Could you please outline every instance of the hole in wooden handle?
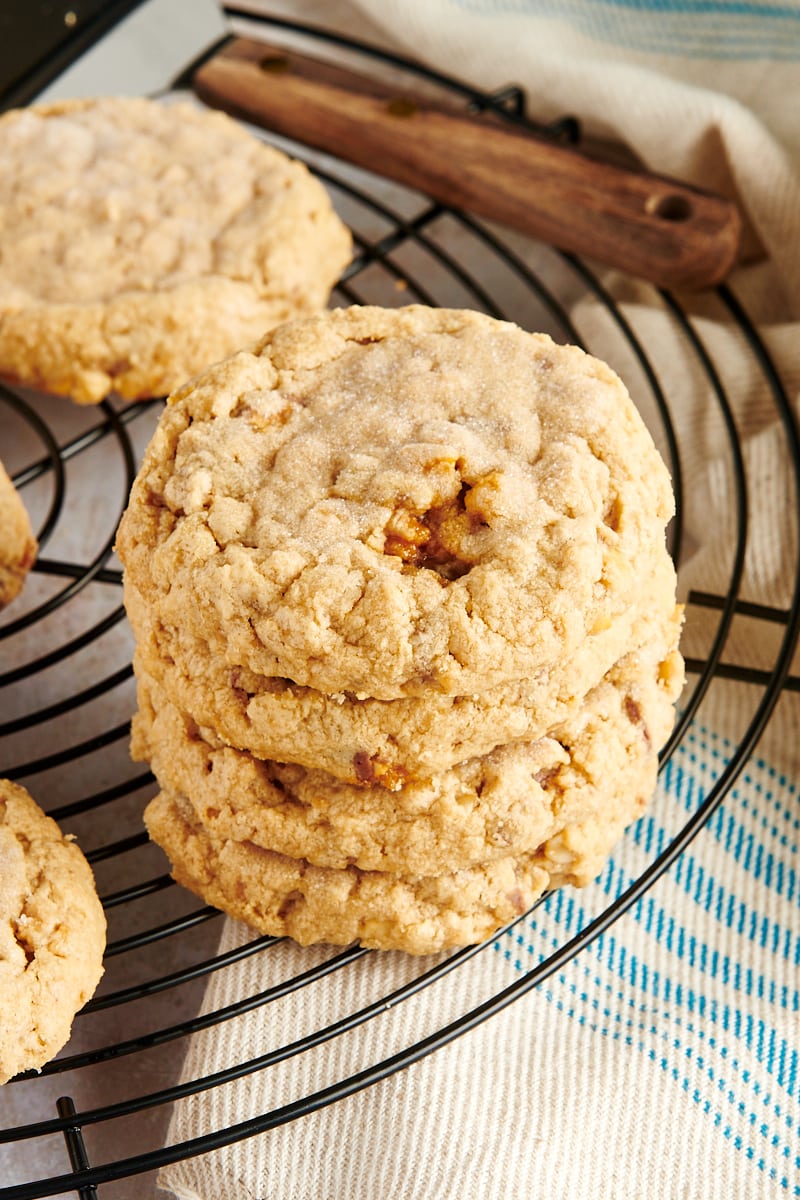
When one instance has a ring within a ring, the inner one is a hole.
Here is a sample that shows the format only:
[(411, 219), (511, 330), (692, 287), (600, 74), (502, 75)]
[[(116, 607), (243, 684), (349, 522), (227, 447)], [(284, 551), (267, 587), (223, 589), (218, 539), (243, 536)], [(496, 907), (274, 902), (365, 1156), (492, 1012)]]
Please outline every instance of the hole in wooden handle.
[(290, 66), (289, 60), (286, 56), (280, 55), (267, 55), (259, 60), (259, 67), (261, 71), (270, 74), (281, 74), (287, 72)]
[(386, 105), (386, 111), (394, 117), (407, 118), (415, 115), (418, 110), (418, 106), (416, 102), (410, 99), (403, 97), (396, 97), (388, 101)]
[(647, 212), (667, 221), (680, 222), (687, 220), (693, 215), (693, 207), (691, 201), (682, 194), (671, 193), (651, 196), (647, 200), (645, 206)]

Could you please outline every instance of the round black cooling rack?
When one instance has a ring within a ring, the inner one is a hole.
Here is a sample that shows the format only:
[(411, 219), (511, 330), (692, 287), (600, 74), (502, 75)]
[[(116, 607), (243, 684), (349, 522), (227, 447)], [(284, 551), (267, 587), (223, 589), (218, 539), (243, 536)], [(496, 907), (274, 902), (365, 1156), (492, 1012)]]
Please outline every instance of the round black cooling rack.
[[(789, 596), (749, 592), (746, 567), (754, 527), (780, 514), (762, 514), (741, 432), (742, 402), (715, 330), (735, 345), (761, 397), (762, 423), (776, 428), (793, 507), (800, 507), (800, 438), (785, 391), (760, 335), (727, 286), (689, 301), (595, 267), (286, 141), (271, 138), (317, 171), (354, 236), (356, 252), (334, 295), (334, 304), (427, 304), (478, 309), (585, 347), (621, 372), (672, 472), (678, 510), (670, 535), (687, 613), (684, 643), (688, 680), (664, 766), (734, 689), (737, 726), (728, 730), (722, 772), (698, 794), (692, 813), (677, 810), (662, 783), (655, 801), (670, 837), (618, 895), (587, 889), (583, 927), (510, 981), (503, 954), (530, 913), (485, 945), (427, 959), (407, 959), (389, 988), (381, 982), (380, 955), (357, 948), (300, 950), (276, 939), (223, 929), (224, 918), (173, 883), (160, 850), (148, 843), (140, 816), (156, 789), (152, 777), (128, 757), (129, 722), (135, 705), (131, 668), (132, 639), (124, 614), (113, 538), (137, 466), (162, 402), (126, 405), (113, 398), (94, 408), (9, 387), (0, 388), (0, 452), (39, 531), (40, 555), (22, 594), (0, 616), (0, 775), (20, 781), (82, 846), (95, 871), (110, 925), (106, 972), (97, 994), (75, 1021), (71, 1042), (41, 1073), (20, 1076), (0, 1091), (0, 1199), (13, 1200), (60, 1195), (111, 1199), (143, 1196), (159, 1167), (261, 1134), (371, 1085), (437, 1049), (536, 988), (635, 904), (700, 831), (745, 766), (784, 692), (800, 687), (791, 665), (800, 621), (800, 569), (794, 524), (786, 524), (795, 571)], [(199, 1072), (192, 1050), (199, 1036), (225, 1038), (238, 1022), (269, 1022), (275, 1005), (306, 1000), (357, 970), (372, 980), (372, 987), (339, 990), (350, 1002), (296, 1037), (259, 1051), (256, 1038), (214, 1071)], [(217, 1095), (248, 1094), (252, 1080), (312, 1052), (346, 1065), (274, 1103), (233, 1121), (218, 1119)], [(466, 104), (522, 121), (518, 91), (488, 96), (395, 57), (273, 20), (269, 32), (290, 32), (418, 74)], [(195, 1100), (206, 1105), (191, 1138), (170, 1117)], [(413, 1003), (415, 1035), (397, 1043), (392, 1017)], [(741, 652), (753, 627), (769, 631), (757, 658)], [(557, 138), (575, 132), (569, 121), (549, 130)], [(347, 1038), (356, 1049), (350, 1057), (335, 1052)], [(615, 856), (625, 863), (630, 833)], [(711, 462), (717, 487), (703, 482)]]

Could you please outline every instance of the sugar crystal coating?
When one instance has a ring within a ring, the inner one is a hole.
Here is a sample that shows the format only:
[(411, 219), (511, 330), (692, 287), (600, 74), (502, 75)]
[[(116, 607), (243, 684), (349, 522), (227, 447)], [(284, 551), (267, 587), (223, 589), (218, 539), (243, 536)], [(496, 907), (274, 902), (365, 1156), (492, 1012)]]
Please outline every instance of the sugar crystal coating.
[(335, 694), (345, 691), (384, 700), (435, 690), (464, 696), (545, 670), (629, 610), (639, 565), (656, 554), (667, 560), (663, 531), (674, 509), (668, 475), (649, 434), (619, 380), (607, 367), (582, 352), (478, 314), (413, 308), (393, 311), (352, 308), (281, 326), (256, 349), (221, 363), (172, 397), (146, 455), (119, 531), (118, 548), (131, 583), (161, 625), (176, 628), (191, 607), (193, 628), (221, 663)]
[(321, 184), (300, 164), (252, 135), (227, 116), (185, 102), (168, 104), (137, 98), (105, 97), (37, 105), (3, 114), (0, 125), (0, 374), (89, 403), (99, 401), (112, 389), (129, 399), (164, 394), (209, 364), (256, 340), (280, 320), (321, 309), (350, 253), (350, 238)]

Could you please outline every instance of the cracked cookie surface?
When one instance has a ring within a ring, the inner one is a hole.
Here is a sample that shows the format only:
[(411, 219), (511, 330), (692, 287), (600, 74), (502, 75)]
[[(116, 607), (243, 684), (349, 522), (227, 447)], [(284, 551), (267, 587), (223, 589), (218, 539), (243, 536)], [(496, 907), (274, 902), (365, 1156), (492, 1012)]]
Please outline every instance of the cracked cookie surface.
[(221, 838), (204, 828), (186, 797), (163, 791), (144, 810), (150, 837), (164, 849), (172, 865), (173, 878), (206, 901), (256, 929), (275, 936), (288, 936), (303, 945), (324, 942), (342, 946), (358, 940), (365, 947), (423, 954), (484, 941), (506, 923), (525, 913), (549, 887), (587, 884), (600, 872), (607, 855), (626, 827), (643, 812), (648, 796), (631, 790), (614, 797), (615, 801), (567, 826), (535, 850), (436, 876), (417, 876), (362, 870), (354, 866), (338, 869), (321, 867), (258, 847), (252, 842)]
[(412, 307), (398, 310), (352, 308), (280, 326), (258, 346), (215, 366), (171, 397), (137, 476), (116, 542), (129, 581), (162, 628), (189, 625), (216, 662), (331, 694), (389, 700), (424, 694), (470, 696), (550, 670), (629, 612), (640, 561), (667, 556), (663, 534), (674, 507), (667, 471), (622, 384), (608, 367), (580, 351), (477, 313)]
[(90, 404), (113, 390), (128, 399), (163, 395), (211, 363), (255, 341), (278, 322), (322, 308), (351, 251), (350, 235), (334, 212), (325, 189), (304, 166), (261, 141), (229, 117), (188, 103), (166, 104), (140, 98), (106, 97), (36, 105), (0, 116), (0, 374)]
[(394, 792), (375, 785), (360, 787), (338, 781), (323, 771), (261, 760), (223, 745), (210, 728), (200, 728), (172, 705), (161, 687), (142, 672), (139, 677), (139, 711), (134, 720), (133, 757), (149, 762), (163, 788), (187, 798), (201, 824), (215, 837), (250, 843), (324, 867), (387, 871), (408, 875), (435, 875), (534, 850), (583, 816), (618, 806), (611, 793), (650, 794), (655, 786), (658, 752), (672, 728), (675, 702), (684, 680), (677, 646), (681, 618), (678, 610), (651, 643), (625, 656), (587, 696), (573, 715), (537, 740), (499, 747), (487, 756), (468, 760), (435, 777), (409, 784)]
[(135, 673), (157, 679), (174, 704), (198, 725), (212, 729), (221, 741), (262, 758), (317, 768), (348, 783), (375, 783), (391, 790), (445, 771), (462, 761), (489, 753), (498, 746), (539, 737), (570, 714), (622, 655), (662, 636), (662, 630), (673, 620), (675, 579), (671, 561), (658, 557), (650, 574), (649, 602), (640, 613), (638, 603), (609, 627), (584, 640), (570, 658), (532, 678), (503, 684), (474, 696), (449, 696), (438, 691), (386, 701), (342, 695), (336, 698), (281, 678), (259, 676), (242, 668), (229, 667), (211, 655), (187, 622), (167, 628), (156, 621), (128, 579), (125, 586), (125, 605), (136, 636)]
[(24, 1070), (37, 1069), (56, 1054), (69, 1038), (73, 1017), (92, 995), (102, 974), (106, 924), (90, 867), (77, 845), (63, 834), (54, 820), (47, 816), (21, 786), (0, 779), (0, 1017), (0, 1084)]

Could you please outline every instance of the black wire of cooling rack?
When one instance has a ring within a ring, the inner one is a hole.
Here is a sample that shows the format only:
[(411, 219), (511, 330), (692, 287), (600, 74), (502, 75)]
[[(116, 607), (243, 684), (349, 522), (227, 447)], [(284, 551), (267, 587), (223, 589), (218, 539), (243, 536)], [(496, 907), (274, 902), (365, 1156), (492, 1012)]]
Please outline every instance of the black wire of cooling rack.
[[(100, 702), (131, 686), (130, 660), (87, 680), (81, 677), (81, 663), (126, 623), (119, 603), (76, 633), (66, 621), (64, 638), (40, 652), (35, 640), (20, 662), (6, 666), (3, 647), (14, 648), (40, 628), (44, 631), (100, 588), (119, 596), (120, 573), (112, 558), (113, 532), (102, 536), (94, 554), (85, 563), (48, 549), (71, 512), (71, 470), (99, 447), (113, 448), (122, 465), (108, 509), (121, 516), (136, 466), (138, 429), (153, 423), (160, 404), (101, 405), (86, 427), (58, 435), (40, 410), (39, 398), (12, 388), (0, 388), (0, 429), (5, 416), (24, 424), (39, 447), (14, 476), (24, 496), (43, 483), (50, 489), (39, 525), (40, 555), (33, 574), (57, 581), (58, 590), (0, 622), (0, 734), (7, 754), (23, 753), (0, 767), (0, 774), (13, 779), (49, 778), (71, 764), (85, 765), (89, 785), (63, 794), (49, 810), (63, 823), (120, 813), (119, 835), (90, 847), (87, 855), (97, 871), (108, 865), (115, 885), (102, 896), (110, 919), (158, 899), (159, 907), (109, 941), (106, 983), (75, 1022), (89, 1045), (70, 1046), (38, 1074), (21, 1075), (8, 1087), (43, 1095), (35, 1118), (0, 1129), (0, 1149), (63, 1143), (70, 1169), (39, 1172), (31, 1154), (16, 1182), (0, 1182), (1, 1200), (24, 1200), (67, 1193), (96, 1198), (103, 1186), (271, 1130), (375, 1083), (440, 1048), (540, 985), (629, 909), (670, 866), (708, 820), (743, 770), (784, 689), (797, 691), (800, 681), (789, 673), (800, 626), (800, 563), (795, 572), (791, 603), (784, 609), (741, 597), (750, 501), (736, 418), (719, 367), (678, 297), (654, 292), (686, 345), (714, 400), (732, 470), (736, 537), (725, 590), (692, 591), (687, 603), (717, 621), (703, 657), (686, 659), (691, 679), (672, 738), (661, 754), (665, 762), (687, 735), (711, 686), (720, 678), (762, 688), (745, 728), (721, 774), (666, 846), (624, 891), (536, 966), (426, 1036), (324, 1087), (249, 1119), (173, 1144), (150, 1144), (139, 1153), (118, 1157), (114, 1147), (115, 1122), (138, 1114), (167, 1112), (174, 1102), (252, 1075), (369, 1023), (490, 951), (490, 945), (471, 947), (420, 968), (407, 983), (298, 1040), (201, 1078), (183, 1079), (132, 1094), (123, 1081), (113, 1099), (76, 1106), (71, 1094), (53, 1097), (51, 1081), (79, 1090), (82, 1077), (159, 1047), (185, 1044), (188, 1038), (347, 970), (372, 953), (353, 946), (288, 978), (213, 1011), (201, 1011), (190, 986), (251, 957), (270, 954), (278, 940), (263, 936), (221, 953), (208, 938), (172, 970), (168, 948), (218, 927), (219, 914), (207, 906), (187, 908), (186, 898), (151, 856), (117, 887), (115, 868), (149, 849), (138, 817), (154, 785), (148, 772), (119, 770), (110, 780), (103, 755), (127, 746), (128, 720), (107, 723)], [(517, 240), (443, 205), (417, 197), (410, 214), (369, 177), (315, 161), (311, 162), (353, 228), (356, 252), (335, 296), (339, 303), (404, 302), (440, 303), (441, 288), (427, 275), (442, 276), (464, 296), (462, 306), (517, 319), (487, 280), (492, 265), (512, 281), (526, 313), (540, 310), (562, 341), (583, 342), (569, 307), (577, 291), (604, 311), (645, 380), (675, 485), (677, 513), (670, 548), (680, 561), (684, 539), (685, 480), (679, 432), (673, 419), (672, 400), (648, 349), (609, 287), (586, 262), (549, 249), (532, 264)], [(758, 332), (730, 288), (720, 287), (715, 299), (741, 337), (772, 399), (790, 460), (796, 504), (800, 507), (800, 435), (785, 389)], [(488, 109), (529, 128), (518, 88), (484, 96), (456, 80), (343, 37), (333, 37), (292, 22), (268, 21), (275, 29), (310, 36), (423, 76), (477, 109)], [(723, 660), (732, 624), (740, 615), (773, 624), (782, 633), (768, 669)], [(163, 1023), (145, 1017), (146, 1028), (121, 1037), (104, 1025), (92, 1040), (93, 1023), (141, 1004), (167, 993), (176, 998), (188, 991), (178, 1019)], [(75, 666), (76, 684), (60, 699), (15, 712), (20, 682)], [(94, 705), (88, 729), (68, 744), (50, 751), (47, 735)], [(469, 264), (440, 233), (443, 223), (469, 251)], [(573, 122), (552, 127), (553, 137), (574, 136)], [(36, 728), (43, 734), (38, 745), (29, 739)]]

